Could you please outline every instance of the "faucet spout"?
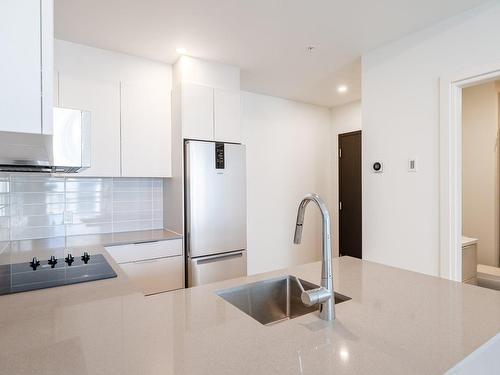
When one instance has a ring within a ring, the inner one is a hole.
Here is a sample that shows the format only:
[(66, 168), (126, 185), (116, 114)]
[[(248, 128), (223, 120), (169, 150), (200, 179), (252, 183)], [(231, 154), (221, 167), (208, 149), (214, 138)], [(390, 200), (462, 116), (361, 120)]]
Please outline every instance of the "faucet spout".
[[(332, 262), (331, 227), (330, 213), (325, 203), (319, 195), (313, 193), (309, 193), (304, 197), (299, 205), (298, 210), (294, 238), (294, 244), (301, 244), (302, 233), (305, 211), (308, 204), (312, 201), (319, 207), (322, 215), (322, 266), (321, 285), (322, 293), (318, 294), (313, 298), (309, 299), (305, 294), (303, 300), (307, 299), (308, 302), (316, 302), (320, 304), (320, 318), (326, 320), (331, 320), (335, 319), (335, 311), (333, 283)], [(308, 290), (303, 293), (308, 293)]]

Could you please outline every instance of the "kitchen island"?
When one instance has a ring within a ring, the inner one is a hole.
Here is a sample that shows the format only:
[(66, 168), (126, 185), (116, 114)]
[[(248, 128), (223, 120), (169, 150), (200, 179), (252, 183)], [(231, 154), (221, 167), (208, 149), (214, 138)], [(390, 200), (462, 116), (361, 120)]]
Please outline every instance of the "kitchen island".
[(214, 293), (226, 288), (289, 274), (317, 284), (320, 280), (320, 261), (283, 270), (145, 297), (136, 290), (101, 246), (94, 246), (90, 251), (103, 253), (118, 274), (118, 278), (10, 295), (0, 297), (0, 374), (49, 374), (53, 375), (114, 374), (218, 374), (440, 374), (452, 367), (500, 331), (500, 292), (454, 282), (347, 257), (334, 260), (334, 283), (336, 291), (353, 298), (336, 306), (336, 320), (332, 322), (320, 321), (317, 311), (269, 326), (262, 325)]

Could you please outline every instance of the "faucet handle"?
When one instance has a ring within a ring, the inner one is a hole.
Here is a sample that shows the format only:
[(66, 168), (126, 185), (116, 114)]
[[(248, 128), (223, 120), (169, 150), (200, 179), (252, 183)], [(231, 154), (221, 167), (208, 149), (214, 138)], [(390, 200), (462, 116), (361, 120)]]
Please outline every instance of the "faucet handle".
[(294, 277), (301, 291), (301, 300), (304, 305), (309, 307), (318, 304), (322, 303), (326, 301), (332, 297), (332, 293), (327, 289), (323, 287), (312, 289), (306, 291), (303, 286), (299, 278), (295, 276)]
[(301, 298), (302, 303), (307, 306), (311, 306), (322, 303), (333, 297), (332, 296), (332, 293), (327, 289), (323, 287), (319, 287), (319, 288), (308, 290), (307, 291), (302, 289)]

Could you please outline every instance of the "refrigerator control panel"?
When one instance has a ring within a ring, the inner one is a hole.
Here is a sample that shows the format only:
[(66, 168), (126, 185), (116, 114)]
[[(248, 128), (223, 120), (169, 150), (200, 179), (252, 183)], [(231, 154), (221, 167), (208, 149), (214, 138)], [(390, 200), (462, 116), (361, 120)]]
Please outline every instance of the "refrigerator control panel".
[(215, 146), (215, 159), (216, 169), (224, 169), (225, 167), (224, 147), (224, 143), (216, 143)]

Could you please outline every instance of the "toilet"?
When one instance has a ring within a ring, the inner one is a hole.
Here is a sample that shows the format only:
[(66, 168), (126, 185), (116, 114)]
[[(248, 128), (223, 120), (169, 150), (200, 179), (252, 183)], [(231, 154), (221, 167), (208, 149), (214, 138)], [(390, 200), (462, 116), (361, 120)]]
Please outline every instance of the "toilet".
[(500, 268), (484, 265), (478, 264), (477, 269), (477, 285), (483, 287), (493, 289), (500, 291)]

